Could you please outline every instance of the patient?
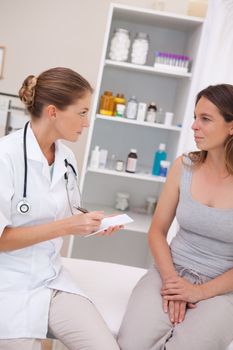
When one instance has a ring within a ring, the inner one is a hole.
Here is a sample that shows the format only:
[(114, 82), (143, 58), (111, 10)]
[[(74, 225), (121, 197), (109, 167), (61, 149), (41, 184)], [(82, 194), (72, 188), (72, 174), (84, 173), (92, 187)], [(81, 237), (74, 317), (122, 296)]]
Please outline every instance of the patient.
[[(119, 333), (118, 340), (121, 350), (225, 350), (233, 338), (233, 151), (233, 85), (222, 84), (208, 87), (198, 93), (196, 100), (194, 120), (192, 127), (196, 144), (199, 151), (190, 153), (176, 159), (170, 171), (155, 212), (149, 232), (149, 243), (155, 263), (137, 284), (132, 294)], [(180, 226), (179, 230), (169, 247), (166, 239), (168, 230), (175, 216)]]

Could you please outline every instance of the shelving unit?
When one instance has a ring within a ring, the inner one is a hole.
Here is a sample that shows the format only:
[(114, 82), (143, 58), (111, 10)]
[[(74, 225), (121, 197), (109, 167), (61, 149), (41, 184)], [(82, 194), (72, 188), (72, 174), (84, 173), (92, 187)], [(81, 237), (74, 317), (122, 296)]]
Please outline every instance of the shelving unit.
[(150, 73), (158, 75), (174, 77), (181, 78), (191, 78), (191, 73), (179, 72), (179, 73), (174, 70), (171, 69), (173, 68), (168, 69), (168, 67), (164, 66), (165, 67), (159, 69), (155, 67), (151, 66), (145, 66), (124, 62), (120, 62), (108, 60), (105, 60), (105, 66), (109, 66), (121, 69), (130, 70), (136, 71), (144, 73)]
[(146, 122), (140, 122), (136, 120), (131, 120), (126, 118), (116, 117), (110, 117), (98, 114), (96, 115), (96, 119), (104, 120), (104, 121), (125, 123), (133, 125), (156, 128), (168, 130), (172, 130), (180, 132), (181, 131), (181, 127), (177, 126), (167, 126), (163, 124)]
[(86, 172), (90, 172), (98, 174), (114, 176), (121, 177), (129, 178), (133, 180), (141, 180), (148, 181), (159, 182), (164, 183), (166, 179), (164, 177), (158, 176), (154, 176), (151, 174), (143, 172), (138, 172), (134, 174), (128, 173), (124, 171), (122, 172), (117, 171), (106, 168), (103, 169), (99, 168), (94, 168), (88, 167)]
[[(184, 127), (184, 119), (191, 117), (186, 114), (186, 105), (189, 95), (189, 89), (193, 74), (203, 23), (202, 19), (114, 4), (110, 7), (99, 72), (92, 112), (86, 150), (80, 182), (83, 204), (90, 210), (103, 210), (108, 214), (116, 213), (114, 206), (117, 192), (126, 192), (130, 194), (130, 209), (128, 213), (135, 221), (123, 230), (108, 238), (92, 236), (88, 240), (76, 237), (70, 240), (69, 255), (75, 257), (114, 262), (136, 266), (147, 267), (151, 261), (147, 241), (147, 234), (151, 221), (151, 216), (135, 213), (135, 208), (142, 208), (148, 196), (159, 197), (165, 178), (151, 176), (154, 154), (161, 142), (165, 143), (169, 161), (173, 161), (177, 157), (181, 138), (186, 131)], [(148, 103), (154, 101), (159, 108), (174, 113), (173, 125), (169, 126), (162, 124), (142, 122), (125, 118), (105, 116), (98, 114), (100, 97), (106, 89), (112, 91), (114, 95), (123, 92), (127, 100), (134, 94), (138, 101)], [(130, 32), (132, 42), (136, 32), (144, 32), (148, 34), (150, 39), (150, 46), (147, 63), (143, 66), (130, 63), (130, 54), (128, 62), (121, 62), (111, 61), (108, 55), (112, 36), (115, 28), (124, 28)], [(154, 68), (154, 51), (171, 52), (189, 56), (193, 59), (192, 71), (187, 73), (164, 67)], [(125, 161), (131, 148), (136, 148), (138, 152), (138, 165), (136, 174), (116, 171), (111, 161), (112, 155), (115, 155), (115, 159)], [(94, 169), (89, 166), (91, 152), (96, 145), (108, 150), (108, 163), (105, 169)], [(168, 235), (173, 235), (173, 225)]]

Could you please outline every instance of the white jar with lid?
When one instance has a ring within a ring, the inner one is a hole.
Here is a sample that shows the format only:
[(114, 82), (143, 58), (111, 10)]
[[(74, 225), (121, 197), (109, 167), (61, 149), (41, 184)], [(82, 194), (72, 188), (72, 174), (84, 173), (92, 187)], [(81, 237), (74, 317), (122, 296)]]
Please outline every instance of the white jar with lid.
[(112, 36), (111, 42), (109, 56), (111, 60), (120, 61), (127, 61), (129, 52), (130, 42), (129, 31), (125, 29), (121, 28), (117, 28), (114, 33), (113, 38)]
[(146, 64), (147, 56), (149, 48), (149, 38), (148, 34), (140, 32), (138, 32), (134, 40), (132, 45), (131, 60), (132, 63), (142, 65)]
[(129, 194), (127, 193), (122, 193), (118, 192), (116, 195), (116, 200), (115, 209), (123, 211), (127, 210), (129, 207)]

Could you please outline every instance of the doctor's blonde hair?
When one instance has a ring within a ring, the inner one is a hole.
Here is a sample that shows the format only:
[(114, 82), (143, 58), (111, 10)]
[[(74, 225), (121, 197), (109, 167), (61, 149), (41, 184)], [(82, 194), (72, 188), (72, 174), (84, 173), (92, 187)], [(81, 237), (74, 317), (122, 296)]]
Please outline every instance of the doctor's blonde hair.
[(37, 77), (30, 75), (25, 79), (19, 91), (19, 96), (21, 100), (25, 105), (30, 115), (37, 118), (41, 117), (42, 110), (44, 106), (52, 104), (61, 110), (65, 110), (70, 105), (84, 96), (87, 91), (92, 92), (94, 91), (88, 81), (76, 72), (68, 68), (60, 67), (56, 67), (43, 72)]

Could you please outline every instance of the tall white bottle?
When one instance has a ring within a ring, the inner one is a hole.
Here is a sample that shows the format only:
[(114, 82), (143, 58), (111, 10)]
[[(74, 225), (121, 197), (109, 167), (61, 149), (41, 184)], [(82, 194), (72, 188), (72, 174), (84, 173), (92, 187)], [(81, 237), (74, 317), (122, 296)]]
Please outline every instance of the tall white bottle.
[(96, 145), (94, 149), (95, 150), (92, 150), (90, 162), (90, 167), (93, 168), (98, 168), (99, 166), (100, 155), (100, 151), (99, 146)]

